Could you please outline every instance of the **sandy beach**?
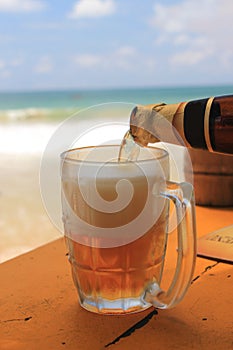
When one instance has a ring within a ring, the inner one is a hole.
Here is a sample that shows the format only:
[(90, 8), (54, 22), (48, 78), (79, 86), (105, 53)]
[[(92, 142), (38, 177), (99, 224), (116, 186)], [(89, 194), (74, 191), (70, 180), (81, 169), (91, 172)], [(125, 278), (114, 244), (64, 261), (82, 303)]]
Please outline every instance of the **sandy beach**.
[[(50, 139), (60, 124), (56, 119), (51, 121), (51, 113), (47, 118), (41, 118), (41, 110), (38, 110), (38, 115), (34, 118), (27, 120), (24, 113), (22, 120), (18, 116), (17, 111), (15, 111), (16, 118), (11, 119), (11, 112), (5, 111), (6, 120), (0, 118), (0, 200), (0, 263), (26, 252), (57, 238), (63, 235), (50, 220), (43, 204), (40, 189), (39, 177), (40, 173), (41, 158), (45, 150)], [(84, 120), (80, 120), (77, 125), (77, 129), (73, 130), (73, 124), (68, 124), (68, 128), (60, 131), (59, 137), (55, 142), (58, 147), (55, 157), (71, 146), (62, 144), (66, 133), (66, 141), (69, 145), (69, 138), (72, 134), (74, 138), (95, 125), (101, 122), (101, 118), (91, 121), (86, 114)], [(91, 140), (94, 144), (104, 141), (105, 134), (109, 138), (114, 139), (114, 136), (104, 129), (102, 132), (97, 127), (97, 131), (93, 130)], [(100, 112), (104, 124), (109, 121), (108, 108), (106, 114), (102, 114), (102, 108)], [(89, 145), (90, 140), (84, 135), (84, 145)], [(59, 194), (56, 200), (60, 200)], [(110, 119), (110, 129), (112, 126)], [(125, 134), (120, 131), (120, 135)]]
[(40, 155), (19, 154), (15, 155), (9, 154), (1, 154), (0, 189), (0, 263), (15, 256), (19, 255), (57, 238), (61, 236), (61, 234), (50, 221), (43, 206), (40, 193), (39, 180)]
[[(39, 179), (40, 173), (41, 160), (46, 147), (51, 137), (56, 130), (59, 124), (55, 122), (37, 120), (35, 121), (13, 121), (11, 120), (0, 124), (0, 214), (0, 263), (36, 248), (61, 236), (62, 234), (51, 221), (42, 202)], [(103, 140), (106, 129), (103, 130), (101, 135), (99, 128), (91, 137), (92, 142), (97, 143)], [(93, 122), (83, 121), (78, 124), (78, 132), (83, 132), (92, 126)], [(62, 140), (57, 139), (58, 147), (57, 156), (68, 147), (58, 143)], [(67, 132), (68, 138), (72, 130), (73, 126), (71, 125)], [(61, 137), (65, 136), (61, 130)], [(84, 142), (90, 142), (85, 138)], [(60, 200), (59, 194), (56, 200)], [(56, 206), (56, 202), (52, 205)]]

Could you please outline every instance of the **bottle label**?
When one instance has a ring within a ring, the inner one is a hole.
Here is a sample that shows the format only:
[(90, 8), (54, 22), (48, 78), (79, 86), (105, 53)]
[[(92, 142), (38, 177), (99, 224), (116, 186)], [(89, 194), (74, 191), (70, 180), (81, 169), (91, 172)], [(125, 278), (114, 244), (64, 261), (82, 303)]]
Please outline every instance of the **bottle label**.
[(208, 151), (213, 152), (213, 150), (210, 137), (210, 112), (211, 108), (214, 98), (215, 97), (212, 97), (208, 99), (206, 106), (204, 118), (204, 130), (205, 140), (207, 147)]
[(198, 100), (194, 101), (191, 101), (187, 103), (184, 109), (184, 131), (185, 137), (190, 145), (190, 146), (194, 148), (207, 149), (207, 145), (206, 143), (204, 126), (205, 114), (207, 103), (209, 99), (207, 98), (205, 99)]

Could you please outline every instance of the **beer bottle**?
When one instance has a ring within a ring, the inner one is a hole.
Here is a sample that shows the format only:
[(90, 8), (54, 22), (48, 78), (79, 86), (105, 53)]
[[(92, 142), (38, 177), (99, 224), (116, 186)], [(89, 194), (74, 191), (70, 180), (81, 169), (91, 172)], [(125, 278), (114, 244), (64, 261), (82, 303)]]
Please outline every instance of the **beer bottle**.
[[(153, 105), (139, 106), (135, 107), (130, 116), (130, 132), (137, 143), (144, 145), (152, 142), (161, 141), (175, 143), (176, 135), (182, 139), (185, 146), (197, 149), (202, 149), (214, 152), (228, 154), (233, 154), (233, 95), (223, 96), (207, 98), (187, 102), (183, 102), (175, 104), (169, 104), (161, 103)], [(168, 134), (168, 125), (172, 125), (174, 137), (165, 136)]]

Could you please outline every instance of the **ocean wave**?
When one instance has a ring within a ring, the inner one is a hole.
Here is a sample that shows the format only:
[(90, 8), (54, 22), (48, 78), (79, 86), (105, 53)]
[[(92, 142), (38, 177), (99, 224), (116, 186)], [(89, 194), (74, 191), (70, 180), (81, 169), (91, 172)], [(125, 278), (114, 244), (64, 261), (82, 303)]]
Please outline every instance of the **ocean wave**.
[(0, 119), (11, 121), (19, 121), (31, 119), (35, 119), (47, 116), (49, 113), (50, 112), (46, 109), (28, 108), (24, 108), (26, 109), (14, 109), (4, 110), (0, 111)]
[(69, 109), (43, 109), (33, 108), (5, 110), (0, 110), (0, 154), (36, 154), (41, 155), (48, 145), (52, 137), (55, 135), (52, 140), (51, 149), (47, 148), (52, 152), (63, 152), (66, 148), (95, 145), (105, 142), (112, 142), (116, 140), (120, 143), (124, 134), (128, 128), (128, 118), (132, 105), (118, 104), (104, 104), (77, 111)]
[(22, 122), (26, 121), (57, 120), (61, 120), (66, 118), (73, 114), (75, 112), (76, 112), (74, 109), (70, 108), (59, 109), (55, 108), (25, 108), (21, 109), (16, 109), (0, 110), (0, 122)]
[(96, 120), (81, 120), (78, 122), (73, 122), (69, 120), (63, 123), (53, 122), (43, 122), (30, 123), (26, 122), (18, 123), (4, 123), (0, 124), (0, 153), (9, 154), (18, 154), (42, 155), (51, 139), (53, 140), (51, 147), (51, 151), (59, 154), (68, 148), (71, 148), (95, 145), (106, 143), (120, 143), (123, 136), (128, 128), (128, 123), (124, 120), (116, 122), (113, 120), (104, 121)]
[(56, 124), (43, 123), (29, 124), (24, 123), (20, 124), (16, 124), (4, 124), (0, 125), (0, 153), (9, 154), (41, 154), (45, 148), (49, 140), (58, 125)]

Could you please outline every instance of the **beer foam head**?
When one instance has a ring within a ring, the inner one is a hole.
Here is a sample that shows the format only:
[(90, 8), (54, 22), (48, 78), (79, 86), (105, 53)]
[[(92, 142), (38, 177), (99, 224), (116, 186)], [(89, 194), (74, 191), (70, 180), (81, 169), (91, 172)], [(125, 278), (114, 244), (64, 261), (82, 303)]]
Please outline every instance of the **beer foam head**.
[[(94, 242), (102, 247), (117, 246), (131, 242), (143, 235), (155, 224), (164, 208), (164, 198), (160, 198), (160, 193), (165, 187), (166, 180), (168, 176), (168, 160), (166, 152), (161, 150), (157, 151), (153, 150), (154, 157), (146, 151), (140, 156), (138, 161), (119, 163), (113, 152), (109, 152), (110, 147), (99, 148), (90, 150), (85, 149), (81, 150), (82, 156), (74, 155), (76, 151), (71, 151), (68, 157), (65, 158), (62, 171), (63, 187), (63, 204), (64, 210), (69, 218), (69, 229), (65, 231), (70, 233), (73, 239), (80, 243), (85, 235), (95, 237)], [(112, 151), (119, 150), (119, 147), (113, 147)]]
[(64, 159), (62, 163), (62, 176), (77, 177), (77, 169), (79, 173), (79, 177), (88, 178), (93, 177), (93, 172), (100, 178), (128, 178), (142, 176), (142, 171), (145, 176), (151, 177), (157, 175), (169, 179), (169, 165), (167, 152), (161, 149), (150, 147), (146, 147), (140, 148), (140, 152), (136, 161), (122, 162), (118, 162), (119, 146), (112, 146), (104, 147), (98, 146), (100, 147), (86, 147), (78, 149), (71, 150), (64, 153)]

